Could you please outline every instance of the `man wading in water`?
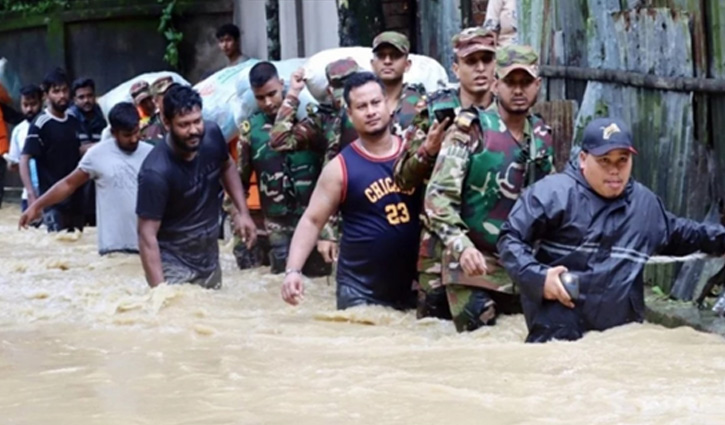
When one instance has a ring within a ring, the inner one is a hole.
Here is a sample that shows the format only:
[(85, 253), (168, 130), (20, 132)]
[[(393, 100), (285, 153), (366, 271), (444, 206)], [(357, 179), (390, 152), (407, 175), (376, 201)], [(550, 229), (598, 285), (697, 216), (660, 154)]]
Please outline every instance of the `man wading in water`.
[(412, 288), (416, 272), (416, 259), (419, 230), (420, 190), (401, 191), (393, 182), (393, 163), (402, 150), (402, 141), (390, 133), (390, 112), (386, 103), (383, 84), (372, 73), (355, 73), (345, 81), (344, 95), (348, 114), (360, 138), (343, 149), (341, 153), (324, 168), (307, 209), (298, 224), (292, 240), (282, 294), (284, 300), (294, 306), (300, 302), (304, 289), (301, 273), (305, 260), (315, 245), (320, 231), (330, 216), (339, 209), (342, 217), (342, 230), (337, 277), (337, 309), (343, 309), (360, 305), (374, 304), (401, 309), (412, 308), (416, 302)]
[(138, 198), (137, 204), (139, 247), (146, 278), (150, 286), (154, 287), (165, 281), (169, 283), (195, 283), (207, 288), (219, 289), (222, 283), (218, 249), (219, 221), (222, 199), (222, 185), (229, 194), (238, 212), (233, 218), (235, 226), (251, 247), (256, 238), (256, 228), (247, 209), (241, 182), (220, 129), (215, 123), (202, 121), (202, 102), (199, 94), (190, 87), (174, 85), (164, 96), (163, 118), (167, 133), (165, 141), (156, 145), (144, 162), (139, 173)]

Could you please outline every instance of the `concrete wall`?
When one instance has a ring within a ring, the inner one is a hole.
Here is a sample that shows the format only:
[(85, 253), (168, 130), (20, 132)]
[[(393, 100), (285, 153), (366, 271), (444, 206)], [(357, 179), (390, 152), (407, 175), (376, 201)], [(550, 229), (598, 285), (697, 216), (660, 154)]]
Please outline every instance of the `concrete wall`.
[[(14, 69), (19, 72), (23, 84), (38, 83), (48, 71), (57, 66), (65, 68), (71, 78), (86, 76), (95, 79), (98, 93), (102, 93), (144, 72), (172, 69), (163, 59), (167, 42), (157, 31), (162, 4), (139, 0), (110, 0), (95, 8), (73, 9), (49, 13), (45, 16), (4, 15), (0, 17), (0, 54), (8, 59)], [(204, 74), (222, 67), (227, 61), (217, 47), (214, 33), (218, 26), (232, 20), (233, 2), (229, 0), (180, 0), (177, 6), (176, 27), (184, 33), (184, 39), (180, 45), (180, 73), (192, 82), (196, 82)]]
[[(302, 11), (298, 11), (294, 0), (279, 0), (281, 59), (299, 57), (297, 18), (298, 13), (303, 13), (304, 27), (302, 33), (304, 40), (304, 49), (303, 56), (310, 56), (322, 50), (339, 46), (337, 6), (335, 0), (303, 0)], [(235, 19), (242, 32), (242, 48), (244, 53), (249, 56), (262, 59), (267, 59), (267, 25), (264, 0), (235, 0)]]

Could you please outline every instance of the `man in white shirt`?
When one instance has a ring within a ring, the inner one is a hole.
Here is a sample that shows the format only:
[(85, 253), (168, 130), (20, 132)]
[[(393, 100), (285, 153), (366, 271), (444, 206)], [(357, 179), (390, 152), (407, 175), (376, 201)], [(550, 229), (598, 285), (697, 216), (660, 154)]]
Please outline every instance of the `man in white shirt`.
[(36, 200), (20, 218), (20, 226), (25, 227), (35, 218), (40, 216), (42, 209), (53, 205), (69, 197), (81, 186), (92, 179), (96, 185), (96, 207), (99, 253), (102, 255), (114, 252), (138, 253), (136, 205), (138, 173), (142, 163), (153, 147), (149, 144), (140, 142), (139, 115), (134, 105), (127, 102), (122, 102), (113, 107), (109, 113), (110, 135), (104, 131), (104, 138), (84, 155), (76, 170), (50, 188), (45, 194)]
[[(10, 149), (7, 157), (8, 163), (8, 170), (13, 171), (17, 171), (20, 158), (23, 149), (30, 124), (41, 111), (43, 94), (41, 88), (35, 85), (29, 85), (21, 88), (21, 110), (26, 119), (15, 127), (11, 135)], [(32, 184), (37, 189), (38, 185), (37, 172), (35, 169), (35, 161), (30, 162)], [(27, 190), (23, 189), (21, 200), (21, 207), (22, 211), (26, 211), (28, 204), (28, 197)]]

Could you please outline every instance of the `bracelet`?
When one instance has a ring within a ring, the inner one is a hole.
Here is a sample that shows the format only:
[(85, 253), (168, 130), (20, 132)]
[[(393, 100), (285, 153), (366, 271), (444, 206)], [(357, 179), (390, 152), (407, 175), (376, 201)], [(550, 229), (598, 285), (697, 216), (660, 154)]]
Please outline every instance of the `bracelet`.
[(297, 274), (301, 274), (301, 270), (297, 269), (288, 269), (286, 270), (285, 271), (285, 277), (290, 274), (297, 273)]

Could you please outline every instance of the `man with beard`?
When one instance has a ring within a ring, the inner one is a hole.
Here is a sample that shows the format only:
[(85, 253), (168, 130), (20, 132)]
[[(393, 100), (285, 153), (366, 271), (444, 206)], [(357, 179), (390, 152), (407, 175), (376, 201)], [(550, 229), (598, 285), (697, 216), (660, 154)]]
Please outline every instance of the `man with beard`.
[[(78, 120), (67, 112), (69, 104), (69, 87), (65, 73), (58, 68), (44, 77), (43, 86), (49, 107), (37, 116), (29, 128), (27, 137), (20, 160), (20, 175), (24, 186), (28, 193), (28, 205), (32, 206), (37, 197), (30, 174), (29, 161), (34, 158), (37, 167), (40, 195), (44, 194), (56, 183), (75, 170), (80, 159), (80, 136), (81, 129)], [(64, 230), (83, 229), (84, 219), (81, 209), (81, 200), (80, 193), (76, 193), (64, 201), (43, 210), (43, 221), (50, 233)]]
[(96, 143), (101, 140), (101, 134), (107, 123), (100, 108), (96, 103), (95, 88), (95, 84), (93, 80), (89, 78), (79, 78), (74, 81), (71, 88), (71, 94), (74, 104), (70, 106), (69, 113), (75, 117), (79, 121), (81, 128), (81, 153), (82, 155)]
[[(14, 128), (11, 137), (11, 142), (8, 157), (8, 170), (17, 171), (21, 156), (28, 132), (30, 124), (39, 113), (42, 106), (43, 91), (37, 85), (29, 85), (21, 88), (21, 110), (25, 120)], [(30, 160), (29, 165), (32, 185), (36, 191), (38, 187), (38, 180), (35, 160)], [(25, 211), (28, 206), (28, 192), (24, 187), (21, 197), (21, 211)]]
[(405, 73), (410, 69), (411, 63), (409, 57), (410, 43), (407, 37), (400, 33), (392, 31), (380, 33), (373, 41), (373, 58), (371, 64), (373, 71), (384, 84), (387, 106), (392, 115), (392, 133), (402, 138), (406, 129), (412, 124), (414, 118), (419, 111), (418, 105), (420, 100), (425, 94), (425, 88), (419, 84), (407, 84), (403, 82)]
[[(423, 98), (420, 105), (422, 109), (405, 135), (406, 148), (395, 164), (395, 182), (403, 189), (411, 189), (427, 183), (431, 175), (445, 131), (452, 122), (453, 114), (457, 115), (461, 110), (473, 107), (495, 111), (497, 107), (491, 90), (494, 78), (495, 34), (475, 27), (466, 29), (452, 39), (455, 59), (452, 69), (460, 81), (459, 90), (443, 89)], [(441, 281), (441, 259), (443, 248), (441, 241), (430, 232), (429, 220), (424, 215), (422, 223), (421, 238), (418, 265), (420, 290), (418, 296), (418, 318), (428, 317), (451, 318), (445, 289)], [(445, 117), (439, 121), (436, 116)]]
[(400, 309), (411, 308), (415, 302), (413, 288), (419, 227), (420, 190), (401, 191), (393, 182), (393, 163), (402, 150), (402, 141), (390, 133), (390, 116), (383, 83), (371, 73), (356, 73), (346, 80), (344, 94), (348, 113), (360, 138), (347, 147), (324, 168), (310, 202), (295, 231), (282, 290), (282, 297), (288, 304), (297, 305), (303, 297), (304, 287), (300, 269), (313, 248), (319, 233), (331, 214), (339, 210), (342, 216), (342, 230), (337, 276), (337, 309), (344, 309), (361, 305), (379, 305)]
[(247, 209), (242, 186), (220, 129), (215, 123), (202, 121), (202, 99), (192, 87), (176, 85), (170, 88), (164, 96), (163, 116), (167, 134), (165, 141), (156, 145), (144, 161), (139, 172), (137, 205), (139, 250), (147, 281), (152, 288), (162, 283), (192, 283), (208, 288), (219, 289), (222, 283), (218, 244), (219, 218), (224, 188), (239, 213), (232, 216), (236, 232), (242, 233), (250, 247), (256, 240), (256, 229)]
[[(71, 93), (74, 103), (69, 109), (69, 113), (78, 119), (81, 127), (80, 140), (81, 138), (81, 155), (85, 155), (87, 151), (101, 140), (101, 134), (107, 123), (100, 108), (96, 103), (95, 88), (95, 84), (93, 80), (88, 78), (79, 78), (74, 81), (71, 88)], [(83, 212), (85, 216), (85, 225), (96, 226), (96, 196), (94, 183), (90, 181), (82, 188), (83, 196)]]
[[(253, 172), (258, 176), (260, 200), (270, 247), (269, 251), (271, 272), (275, 274), (284, 272), (291, 238), (296, 224), (303, 209), (302, 201), (306, 205), (304, 181), (309, 185), (313, 184), (312, 179), (319, 175), (322, 162), (322, 151), (315, 152), (308, 150), (287, 153), (274, 151), (270, 145), (270, 133), (284, 99), (284, 86), (273, 64), (266, 62), (260, 62), (251, 69), (249, 75), (250, 84), (260, 111), (254, 114), (241, 124), (238, 150), (239, 154), (239, 169), (242, 180), (246, 187)], [(313, 258), (305, 268), (305, 273), (311, 276), (319, 276), (329, 274), (329, 270), (320, 258)]]
[(98, 247), (100, 255), (116, 252), (138, 253), (137, 222), (134, 206), (136, 202), (138, 173), (144, 160), (152, 148), (149, 144), (139, 142), (139, 116), (134, 104), (123, 102), (114, 106), (109, 113), (110, 128), (110, 136), (98, 143), (83, 156), (77, 169), (56, 184), (33, 203), (20, 218), (20, 226), (25, 227), (39, 215), (43, 209), (65, 200), (86, 183), (94, 181), (97, 188), (96, 208), (98, 220)]
[(425, 210), (430, 222), (430, 229), (444, 244), (441, 273), (454, 323), (458, 332), (475, 330), (482, 326), (493, 325), (499, 312), (515, 312), (519, 307), (513, 294), (515, 288), (503, 269), (498, 266), (496, 243), (499, 232), (514, 203), (525, 187), (553, 172), (553, 147), (550, 128), (539, 118), (529, 113), (536, 100), (541, 81), (538, 75), (538, 56), (530, 46), (509, 46), (498, 50), (496, 56), (496, 79), (493, 90), (498, 100), (497, 111), (484, 111), (474, 108), (466, 109), (459, 114), (451, 130), (445, 136), (425, 197)]

